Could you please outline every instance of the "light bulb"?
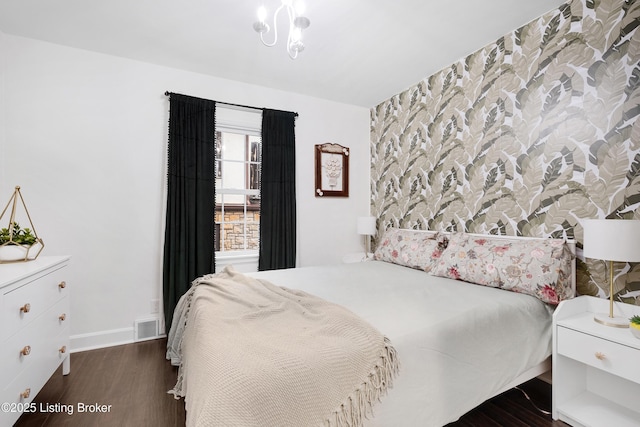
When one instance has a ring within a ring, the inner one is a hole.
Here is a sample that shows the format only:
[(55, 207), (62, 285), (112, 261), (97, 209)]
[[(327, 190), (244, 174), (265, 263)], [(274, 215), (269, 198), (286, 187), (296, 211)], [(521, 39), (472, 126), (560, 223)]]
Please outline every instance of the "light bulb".
[(260, 6), (258, 9), (257, 13), (258, 19), (260, 22), (264, 22), (267, 16), (267, 12), (265, 7), (264, 6)]
[(295, 27), (291, 33), (291, 38), (292, 42), (297, 42), (301, 40), (302, 36), (302, 31), (300, 28), (296, 27)]

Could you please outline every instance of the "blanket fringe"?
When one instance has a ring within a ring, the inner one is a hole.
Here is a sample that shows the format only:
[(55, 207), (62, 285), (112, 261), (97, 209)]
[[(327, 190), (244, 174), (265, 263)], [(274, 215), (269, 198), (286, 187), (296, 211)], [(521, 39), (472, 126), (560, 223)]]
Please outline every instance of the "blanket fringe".
[(359, 388), (349, 395), (344, 403), (340, 405), (325, 422), (325, 427), (362, 427), (366, 419), (373, 415), (373, 405), (381, 399), (393, 385), (393, 380), (399, 371), (399, 362), (396, 351), (387, 337), (384, 337), (384, 348), (379, 361)]
[[(168, 394), (172, 394), (177, 401), (185, 395), (183, 387), (184, 383), (182, 356), (182, 342), (183, 332), (186, 326), (188, 320), (195, 288), (203, 282), (224, 274), (231, 276), (238, 274), (231, 266), (226, 266), (222, 273), (213, 273), (204, 275), (193, 280), (188, 291), (183, 295), (184, 301), (180, 300), (176, 308), (175, 313), (180, 312), (180, 316), (174, 317), (168, 336), (168, 346), (166, 358), (170, 360), (173, 366), (178, 365), (178, 376), (176, 384), (172, 390), (167, 391)], [(182, 301), (184, 304), (184, 310), (179, 310)]]
[(184, 310), (178, 318), (174, 317), (170, 330), (168, 339), (171, 343), (177, 332), (179, 336), (178, 344), (171, 347), (177, 347), (167, 351), (167, 359), (171, 359), (172, 364), (178, 364), (178, 375), (176, 384), (173, 389), (166, 392), (172, 395), (177, 400), (184, 396), (183, 384), (184, 380), (182, 358), (182, 332), (186, 327), (187, 322), (191, 307), (195, 287), (203, 281), (214, 277), (215, 273), (196, 278), (191, 284), (190, 289), (184, 294), (185, 304)]

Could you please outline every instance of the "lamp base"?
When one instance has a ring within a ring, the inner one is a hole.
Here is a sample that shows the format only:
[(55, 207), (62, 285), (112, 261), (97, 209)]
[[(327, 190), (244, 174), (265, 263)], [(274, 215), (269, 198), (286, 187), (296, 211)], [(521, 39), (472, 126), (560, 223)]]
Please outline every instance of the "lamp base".
[(610, 317), (609, 313), (598, 313), (594, 315), (594, 320), (597, 322), (610, 327), (625, 328), (629, 328), (629, 319), (623, 317), (617, 316)]

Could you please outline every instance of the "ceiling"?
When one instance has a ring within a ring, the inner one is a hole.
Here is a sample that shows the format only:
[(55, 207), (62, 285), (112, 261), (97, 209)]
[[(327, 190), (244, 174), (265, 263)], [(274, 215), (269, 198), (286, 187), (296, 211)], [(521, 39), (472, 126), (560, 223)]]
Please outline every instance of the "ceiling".
[[(0, 31), (11, 34), (249, 83), (365, 107), (372, 107), (415, 84), (424, 78), (560, 5), (564, 0), (306, 0), (306, 15), (312, 24), (304, 33), (305, 49), (295, 61), (289, 58), (282, 40), (272, 48), (263, 47), (252, 27), (258, 6), (262, 1), (272, 14), (280, 2), (275, 0), (113, 0), (0, 0)], [(285, 22), (280, 22), (280, 37), (285, 32)]]

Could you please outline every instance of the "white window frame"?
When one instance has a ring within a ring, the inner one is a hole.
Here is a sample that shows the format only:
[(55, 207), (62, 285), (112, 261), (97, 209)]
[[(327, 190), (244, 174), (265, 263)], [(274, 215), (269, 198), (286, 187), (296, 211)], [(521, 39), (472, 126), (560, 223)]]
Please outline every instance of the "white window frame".
[[(261, 137), (262, 110), (247, 109), (240, 107), (230, 107), (218, 105), (216, 111), (216, 131), (221, 132), (238, 133), (253, 136)], [(259, 249), (253, 249), (226, 251), (222, 250), (215, 252), (217, 269), (221, 269), (225, 265), (233, 263), (234, 267), (240, 271), (255, 271), (257, 268)], [(224, 188), (221, 182), (222, 188), (216, 188), (216, 195), (245, 195), (244, 212), (246, 214), (246, 197), (253, 195), (260, 195), (258, 190), (251, 190), (244, 188)], [(246, 229), (246, 215), (244, 221), (245, 227), (245, 239), (247, 238)], [(222, 216), (224, 220), (224, 204), (221, 209)], [(246, 164), (250, 164), (245, 161), (237, 161)], [(231, 162), (231, 160), (227, 160), (224, 162)], [(221, 241), (221, 247), (224, 241)]]

